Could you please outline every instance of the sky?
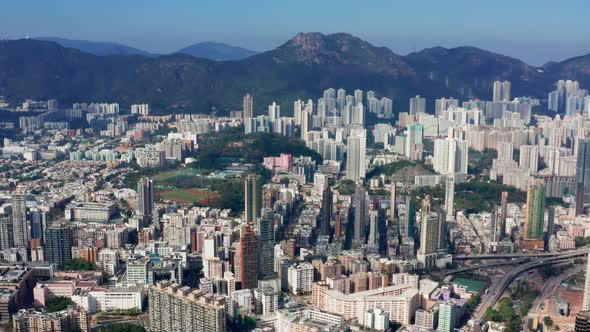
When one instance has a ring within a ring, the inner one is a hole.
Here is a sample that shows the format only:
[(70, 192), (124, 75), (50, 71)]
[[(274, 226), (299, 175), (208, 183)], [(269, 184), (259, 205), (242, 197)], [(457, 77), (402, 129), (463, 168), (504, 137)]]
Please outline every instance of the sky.
[(347, 32), (378, 46), (386, 46), (400, 55), (434, 46), (454, 47), (467, 45), (479, 47), (520, 59), (532, 65), (540, 65), (548, 61), (559, 61), (572, 57), (590, 53), (590, 26), (587, 22), (587, 14), (590, 9), (589, 0), (492, 0), (312, 0), (109, 0), (91, 1), (69, 0), (20, 0), (4, 2), (0, 10), (0, 37), (5, 38), (44, 37), (48, 36), (99, 41), (113, 41), (157, 53), (169, 53), (194, 43), (204, 41), (217, 41), (261, 51), (277, 47), (299, 32), (320, 32), (324, 33)]

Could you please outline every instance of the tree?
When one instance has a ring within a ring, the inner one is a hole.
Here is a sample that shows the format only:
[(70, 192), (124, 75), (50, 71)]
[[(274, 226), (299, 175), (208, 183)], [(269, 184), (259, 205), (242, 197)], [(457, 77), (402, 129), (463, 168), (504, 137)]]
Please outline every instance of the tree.
[(112, 324), (107, 326), (100, 329), (100, 332), (146, 332), (145, 328), (139, 325), (131, 323), (115, 323), (117, 324)]
[(85, 270), (83, 271), (92, 270), (97, 270), (97, 267), (95, 263), (89, 261), (82, 258), (75, 258), (71, 260), (67, 266), (67, 269), (72, 270)]
[(75, 304), (70, 298), (64, 297), (59, 297), (59, 296), (54, 298), (47, 303), (46, 310), (48, 313), (57, 312), (63, 310)]
[(551, 327), (553, 325), (553, 321), (551, 317), (547, 316), (546, 315), (543, 319), (543, 321), (546, 327)]

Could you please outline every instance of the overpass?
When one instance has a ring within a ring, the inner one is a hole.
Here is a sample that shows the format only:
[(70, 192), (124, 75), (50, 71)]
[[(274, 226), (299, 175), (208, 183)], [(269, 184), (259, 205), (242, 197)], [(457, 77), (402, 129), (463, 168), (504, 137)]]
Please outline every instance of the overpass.
[(576, 252), (584, 252), (588, 253), (590, 247), (585, 246), (578, 249), (571, 250), (564, 252), (537, 253), (524, 253), (502, 254), (491, 254), (469, 255), (458, 255), (453, 257), (454, 260), (463, 260), (486, 259), (507, 259), (518, 258), (549, 257), (553, 257), (569, 253)]
[(485, 314), (486, 309), (494, 306), (501, 297), (509, 284), (521, 274), (527, 271), (552, 262), (555, 263), (560, 263), (564, 261), (571, 261), (576, 258), (586, 256), (589, 250), (585, 248), (571, 251), (550, 257), (544, 257), (534, 261), (530, 261), (514, 268), (491, 286), (488, 290), (488, 294), (483, 296), (481, 302), (473, 313), (473, 317), (476, 319), (481, 320)]

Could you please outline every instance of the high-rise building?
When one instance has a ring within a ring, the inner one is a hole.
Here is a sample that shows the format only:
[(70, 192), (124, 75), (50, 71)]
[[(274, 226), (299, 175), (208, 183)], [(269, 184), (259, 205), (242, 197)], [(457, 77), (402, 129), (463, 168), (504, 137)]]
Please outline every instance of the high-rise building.
[(137, 186), (138, 202), (138, 212), (140, 216), (150, 217), (152, 215), (154, 207), (154, 193), (153, 180), (147, 177), (142, 177), (138, 182)]
[(365, 239), (365, 224), (368, 217), (368, 211), (369, 199), (368, 194), (365, 190), (362, 184), (358, 184), (356, 190), (354, 200), (354, 242), (358, 244), (364, 243)]
[(584, 309), (584, 311), (579, 311), (576, 316), (575, 321), (575, 325), (574, 332), (590, 332), (590, 311), (587, 311), (587, 309)]
[(395, 218), (396, 206), (396, 187), (395, 182), (392, 181), (390, 188), (390, 220), (392, 220)]
[(584, 295), (583, 297), (582, 310), (586, 311), (590, 311), (590, 253), (589, 251), (588, 256), (589, 260), (587, 262), (587, 266), (585, 280)]
[(55, 225), (46, 229), (45, 234), (46, 243), (45, 246), (45, 257), (46, 261), (55, 264), (60, 267), (65, 267), (72, 260), (71, 251), (71, 229), (64, 225)]
[(250, 225), (246, 225), (243, 229), (240, 238), (240, 247), (239, 258), (240, 262), (239, 266), (240, 270), (239, 273), (242, 289), (257, 289), (258, 277), (258, 237)]
[(30, 235), (27, 217), (26, 196), (26, 187), (22, 185), (18, 185), (12, 197), (12, 218), (13, 224), (14, 246), (18, 248), (28, 248), (29, 246)]
[(510, 101), (511, 89), (511, 83), (508, 81), (495, 81), (493, 84), (493, 101), (496, 102), (506, 101)]
[(445, 111), (451, 107), (458, 107), (460, 102), (456, 99), (452, 98), (452, 97), (448, 99), (443, 97), (444, 98), (436, 99), (435, 102), (435, 116), (440, 116)]
[(259, 278), (264, 279), (273, 277), (274, 273), (274, 251), (275, 239), (274, 224), (275, 216), (272, 209), (263, 209), (260, 217), (258, 220), (258, 239), (259, 247), (258, 251), (259, 255), (258, 266), (258, 274)]
[(456, 173), (467, 174), (468, 170), (468, 145), (466, 140), (458, 140), (451, 138), (445, 139), (436, 139), (434, 146), (434, 154), (433, 165), (434, 169), (437, 173), (444, 174)]
[(253, 96), (249, 94), (246, 94), (243, 99), (243, 118), (253, 118)]
[(439, 315), (437, 332), (453, 332), (457, 324), (457, 311), (458, 309), (455, 303), (449, 302), (440, 302), (439, 305)]
[(527, 240), (542, 240), (544, 233), (543, 229), (544, 223), (545, 188), (544, 181), (541, 179), (531, 179), (527, 192), (527, 199), (525, 221), (524, 238)]
[(329, 186), (326, 186), (323, 191), (322, 196), (322, 200), (321, 205), (319, 222), (320, 222), (319, 229), (321, 234), (328, 236), (331, 234), (330, 230), (330, 226), (332, 218), (333, 210), (333, 194)]
[(260, 213), (262, 196), (261, 189), (260, 177), (255, 174), (248, 174), (245, 179), (245, 216), (246, 222), (250, 224), (255, 223)]
[(379, 211), (374, 209), (369, 211), (369, 234), (367, 243), (371, 245), (376, 246), (379, 244)]
[(13, 227), (13, 223), (6, 217), (2, 217), (0, 220), (0, 250), (5, 250), (13, 247), (14, 245)]
[(409, 110), (411, 115), (421, 113), (426, 113), (426, 98), (420, 97), (422, 96), (417, 95), (417, 96), (410, 98), (410, 110)]
[(583, 214), (585, 204), (590, 202), (590, 139), (579, 139), (578, 144), (576, 167), (576, 215)]
[(276, 104), (276, 102), (273, 102), (272, 104), (268, 106), (268, 113), (269, 121), (273, 122), (280, 118), (280, 105)]
[(171, 284), (168, 282), (159, 282), (154, 286), (150, 287), (148, 291), (150, 330), (156, 332), (179, 332), (188, 331), (211, 332), (221, 332), (226, 331), (226, 327), (227, 313), (225, 299), (223, 296), (215, 296), (211, 294), (202, 295), (201, 291), (193, 290), (187, 286), (181, 287), (177, 284)]
[(346, 173), (348, 179), (355, 181), (357, 181), (364, 178), (366, 173), (366, 142), (367, 138), (365, 129), (359, 128), (352, 128), (347, 143), (347, 150)]
[(447, 218), (452, 218), (454, 215), (454, 202), (455, 180), (455, 174), (450, 172), (447, 176), (445, 190), (445, 204), (444, 208), (445, 212)]
[(413, 238), (415, 230), (415, 209), (414, 202), (408, 194), (405, 201), (405, 207), (406, 211), (403, 219), (402, 236)]
[(500, 220), (499, 224), (500, 230), (499, 235), (499, 239), (502, 240), (506, 237), (506, 224), (508, 209), (507, 210), (508, 200), (508, 192), (504, 191), (503, 191), (501, 195), (501, 201)]
[(532, 172), (538, 172), (539, 147), (536, 145), (520, 145), (519, 165), (520, 167), (526, 169), (530, 170)]
[(417, 258), (421, 261), (425, 268), (433, 268), (436, 264), (437, 251), (439, 248), (440, 218), (438, 212), (431, 212), (424, 208), (421, 212), (420, 245)]
[(362, 104), (363, 100), (363, 91), (358, 89), (354, 91), (354, 100), (355, 106), (359, 104)]
[(490, 241), (495, 243), (498, 239), (497, 224), (498, 218), (498, 214), (497, 210), (493, 209), (491, 212), (490, 217)]

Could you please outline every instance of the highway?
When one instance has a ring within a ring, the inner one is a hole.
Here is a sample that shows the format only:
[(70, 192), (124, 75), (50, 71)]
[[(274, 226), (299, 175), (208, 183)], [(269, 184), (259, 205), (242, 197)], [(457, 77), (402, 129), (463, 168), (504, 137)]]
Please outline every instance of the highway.
[[(562, 253), (548, 257), (543, 257), (537, 260), (524, 263), (524, 262), (510, 271), (499, 280), (492, 284), (487, 295), (483, 295), (482, 300), (476, 309), (473, 315), (475, 319), (481, 320), (483, 317), (487, 308), (494, 306), (501, 297), (508, 286), (517, 276), (529, 270), (543, 265), (550, 262), (559, 263), (559, 262), (571, 260), (577, 257), (588, 255), (588, 251), (587, 247), (582, 249), (578, 249), (564, 253)], [(483, 268), (488, 266), (483, 265), (478, 267)], [(519, 261), (513, 261), (514, 263)]]

